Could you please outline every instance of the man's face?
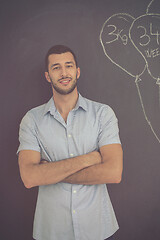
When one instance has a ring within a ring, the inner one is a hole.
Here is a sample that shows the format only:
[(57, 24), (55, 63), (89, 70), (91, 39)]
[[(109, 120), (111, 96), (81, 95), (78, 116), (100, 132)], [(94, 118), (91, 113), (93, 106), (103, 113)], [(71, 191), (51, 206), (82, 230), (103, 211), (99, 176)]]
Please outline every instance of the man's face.
[(48, 61), (49, 62), (48, 67), (48, 72), (45, 72), (45, 76), (48, 82), (50, 82), (52, 86), (53, 92), (54, 93), (55, 91), (59, 93), (59, 94), (66, 95), (72, 92), (77, 86), (77, 79), (79, 78), (80, 74), (80, 69), (76, 67), (76, 64), (73, 55), (69, 52), (65, 52), (67, 53), (57, 54), (53, 54), (49, 56)]

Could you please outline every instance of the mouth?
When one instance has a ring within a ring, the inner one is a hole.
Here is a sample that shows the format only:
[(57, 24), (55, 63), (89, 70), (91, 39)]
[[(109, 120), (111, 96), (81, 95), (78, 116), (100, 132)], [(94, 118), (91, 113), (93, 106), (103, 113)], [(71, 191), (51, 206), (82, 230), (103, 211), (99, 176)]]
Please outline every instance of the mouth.
[(64, 78), (66, 79), (61, 79), (59, 80), (60, 84), (64, 85), (68, 85), (70, 83), (71, 79), (72, 78)]

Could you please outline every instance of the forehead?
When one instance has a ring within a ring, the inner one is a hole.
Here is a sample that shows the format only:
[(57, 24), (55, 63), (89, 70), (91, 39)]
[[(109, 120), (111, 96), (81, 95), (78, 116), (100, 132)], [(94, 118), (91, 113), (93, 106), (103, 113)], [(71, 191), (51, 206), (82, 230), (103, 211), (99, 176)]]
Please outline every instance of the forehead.
[(48, 60), (50, 65), (51, 64), (63, 64), (67, 62), (71, 62), (75, 63), (74, 57), (73, 57), (72, 53), (68, 52), (64, 53), (58, 54), (53, 54), (49, 55)]

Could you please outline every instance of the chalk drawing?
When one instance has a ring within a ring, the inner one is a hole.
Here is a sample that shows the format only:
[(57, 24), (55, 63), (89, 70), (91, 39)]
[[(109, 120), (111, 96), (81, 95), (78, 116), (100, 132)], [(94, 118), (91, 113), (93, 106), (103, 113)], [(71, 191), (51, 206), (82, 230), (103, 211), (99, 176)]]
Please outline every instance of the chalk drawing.
[[(136, 18), (126, 13), (121, 13), (115, 14), (108, 18), (104, 23), (100, 32), (100, 42), (103, 48), (103, 50), (108, 59), (113, 63), (131, 76), (135, 78), (135, 82), (143, 112), (145, 118), (152, 132), (160, 144), (160, 139), (157, 135), (146, 113), (142, 97), (139, 86), (140, 78), (146, 70), (158, 86), (159, 90), (159, 105), (160, 103), (160, 51), (160, 14), (155, 13), (149, 13), (149, 9), (154, 2), (154, 0), (152, 0), (147, 7), (146, 14), (140, 16)], [(134, 58), (132, 58), (132, 51), (134, 54)], [(130, 53), (130, 58), (129, 55), (129, 51)]]
[[(110, 60), (113, 63), (131, 76), (136, 77), (137, 75), (141, 76), (145, 70), (146, 66), (146, 64), (144, 60), (138, 52), (135, 60), (135, 58), (131, 58), (130, 52), (135, 52), (135, 49), (129, 37), (129, 30), (132, 23), (135, 19), (135, 18), (128, 14), (124, 13), (120, 13), (118, 14), (113, 15), (108, 19), (106, 20), (102, 27), (100, 34), (100, 41), (103, 48), (105, 54)], [(128, 64), (129, 58), (131, 62)], [(143, 66), (142, 68), (140, 67)]]
[(134, 46), (139, 52), (145, 60), (148, 72), (152, 78), (156, 80), (157, 81), (160, 77), (160, 68), (156, 67), (160, 61), (160, 14), (145, 14), (135, 19), (131, 25), (129, 32), (129, 37), (131, 41)]
[(147, 8), (146, 14), (150, 13), (149, 12), (150, 7), (154, 1), (155, 0), (152, 0), (149, 4)]

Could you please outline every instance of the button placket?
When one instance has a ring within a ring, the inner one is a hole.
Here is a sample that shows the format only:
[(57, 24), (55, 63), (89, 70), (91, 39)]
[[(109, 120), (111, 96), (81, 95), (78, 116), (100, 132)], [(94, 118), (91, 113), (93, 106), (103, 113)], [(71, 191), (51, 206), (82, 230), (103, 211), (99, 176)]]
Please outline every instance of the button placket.
[(77, 202), (78, 198), (77, 200), (78, 197), (77, 192), (76, 185), (73, 184), (72, 187), (72, 217), (74, 230), (75, 238), (76, 240), (80, 240), (79, 226), (78, 219), (78, 213)]
[(75, 155), (74, 145), (73, 140), (72, 132), (73, 122), (75, 114), (74, 111), (72, 111), (68, 114), (67, 125), (67, 131), (66, 135), (67, 133), (68, 148), (69, 157), (74, 157)]
[[(72, 131), (74, 123), (75, 116), (76, 112), (73, 110), (69, 113), (67, 121), (66, 134), (68, 145), (68, 151), (69, 157), (73, 157), (77, 155), (75, 145)], [(73, 225), (75, 237), (75, 239), (79, 240), (78, 223), (78, 217), (77, 200), (77, 192), (76, 187), (73, 183), (72, 186), (71, 198), (72, 198), (71, 210)]]

